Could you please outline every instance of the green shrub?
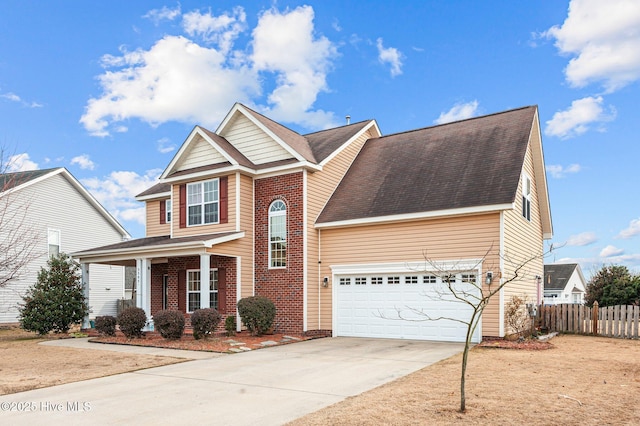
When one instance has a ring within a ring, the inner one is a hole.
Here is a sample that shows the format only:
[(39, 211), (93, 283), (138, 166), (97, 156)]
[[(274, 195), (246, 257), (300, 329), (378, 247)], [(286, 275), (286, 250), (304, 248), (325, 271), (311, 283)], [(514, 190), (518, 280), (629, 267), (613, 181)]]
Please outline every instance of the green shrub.
[(156, 313), (153, 317), (155, 329), (159, 332), (162, 337), (166, 339), (180, 339), (184, 333), (185, 323), (185, 319), (182, 312), (175, 310), (163, 310)]
[(27, 291), (23, 299), (25, 303), (20, 306), (20, 322), (23, 329), (30, 331), (34, 331), (41, 335), (45, 335), (51, 331), (67, 333), (73, 324), (80, 324), (88, 312), (88, 306), (85, 300), (81, 281), (79, 264), (71, 259), (68, 255), (61, 253), (60, 255), (50, 257), (47, 263), (47, 268), (42, 268), (38, 274), (36, 284)]
[(230, 315), (226, 317), (225, 322), (225, 328), (227, 336), (231, 336), (235, 335), (236, 330), (237, 326), (236, 319), (235, 315)]
[(100, 334), (108, 336), (115, 336), (116, 328), (117, 321), (115, 317), (111, 316), (98, 316), (95, 320), (95, 328)]
[(142, 337), (143, 335), (142, 329), (144, 328), (147, 322), (146, 314), (144, 310), (138, 307), (131, 307), (123, 310), (118, 314), (117, 321), (120, 329), (127, 338)]
[(253, 296), (241, 299), (238, 303), (238, 312), (244, 325), (245, 325), (252, 335), (260, 335), (266, 333), (272, 326), (275, 318), (276, 312), (275, 306), (272, 301), (265, 297), (261, 296)]
[(198, 340), (204, 337), (207, 337), (214, 333), (221, 320), (221, 316), (215, 308), (206, 308), (204, 309), (198, 309), (191, 314), (191, 323), (193, 330), (193, 335), (194, 339)]

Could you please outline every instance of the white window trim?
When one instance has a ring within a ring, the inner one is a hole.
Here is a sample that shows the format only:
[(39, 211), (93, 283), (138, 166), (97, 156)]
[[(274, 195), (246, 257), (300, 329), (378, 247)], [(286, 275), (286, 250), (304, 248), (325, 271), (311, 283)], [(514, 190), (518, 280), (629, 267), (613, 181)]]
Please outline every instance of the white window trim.
[[(219, 178), (218, 178), (198, 182), (188, 183), (186, 186), (186, 219), (187, 227), (195, 227), (199, 226), (219, 224), (220, 222), (220, 185)], [(205, 203), (204, 190), (205, 183), (216, 182), (217, 180), (217, 198), (213, 202)], [(216, 203), (217, 205), (217, 221), (208, 223), (205, 222), (205, 204)], [(202, 199), (201, 203), (195, 204), (189, 204), (189, 187), (200, 186)], [(195, 224), (190, 224), (189, 206), (201, 206), (201, 223)]]
[(171, 222), (172, 214), (172, 200), (170, 199), (168, 199), (164, 201), (165, 203), (165, 223), (169, 223)]
[[(287, 212), (288, 208), (286, 203), (281, 199), (276, 199), (269, 205), (268, 212), (268, 269), (286, 269), (288, 249), (287, 245), (288, 235), (287, 230), (288, 226), (287, 219)], [(284, 266), (272, 266), (272, 245), (274, 242), (271, 237), (272, 233), (271, 226), (271, 218), (276, 216), (284, 216), (285, 228), (285, 236), (283, 241), (277, 241), (280, 243), (284, 242), (285, 250), (285, 255)], [(274, 212), (270, 211), (274, 204), (282, 201), (286, 209)]]
[[(197, 309), (193, 310), (189, 310), (189, 294), (196, 294), (200, 295), (201, 287), (197, 290), (189, 291), (189, 277), (191, 272), (200, 274), (200, 269), (188, 269), (186, 272), (186, 284), (185, 282), (186, 292), (185, 311), (188, 313), (192, 313), (196, 310), (201, 308), (199, 304)], [(218, 279), (218, 289), (211, 290), (210, 293), (210, 301), (214, 299), (211, 296), (213, 294), (219, 294), (219, 277)], [(218, 271), (218, 268), (210, 268), (210, 275)], [(200, 276), (200, 286), (202, 286), (202, 280)], [(218, 299), (218, 308), (221, 302)], [(210, 285), (210, 279), (209, 282)]]
[[(531, 213), (532, 183), (531, 179), (528, 174), (524, 173), (522, 181), (522, 214), (523, 218), (530, 222), (531, 220)], [(527, 182), (528, 184), (529, 190), (528, 194), (525, 193), (527, 186)]]
[(51, 245), (57, 245), (51, 243), (51, 235), (49, 235), (53, 232), (57, 233), (57, 238), (58, 254), (62, 253), (61, 232), (59, 229), (49, 228), (47, 230), (47, 252), (49, 257), (51, 257), (52, 256), (50, 248)]

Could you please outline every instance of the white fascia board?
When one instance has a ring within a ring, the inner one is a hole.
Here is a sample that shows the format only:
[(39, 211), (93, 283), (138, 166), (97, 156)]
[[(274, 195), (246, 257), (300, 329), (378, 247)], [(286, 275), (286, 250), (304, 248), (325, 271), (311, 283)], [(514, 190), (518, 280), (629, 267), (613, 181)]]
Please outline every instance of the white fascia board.
[(281, 166), (267, 168), (255, 171), (255, 176), (260, 178), (278, 175), (283, 174), (283, 172), (291, 173), (301, 171), (305, 169), (311, 172), (321, 171), (323, 167), (306, 161), (302, 162)]
[(97, 258), (112, 260), (118, 260), (131, 259), (135, 254), (139, 257), (144, 257), (181, 256), (188, 254), (194, 254), (203, 253), (203, 251), (216, 245), (245, 237), (245, 232), (240, 232), (222, 237), (199, 241), (193, 241), (154, 246), (137, 247), (106, 250), (95, 250), (73, 253), (72, 257), (83, 259), (86, 261), (96, 262), (92, 259)]
[(189, 135), (185, 140), (168, 165), (162, 173), (158, 179), (162, 181), (169, 173), (173, 168), (184, 153), (188, 147), (195, 136), (198, 132), (198, 126), (194, 126), (193, 130), (191, 131)]
[(459, 271), (463, 272), (472, 271), (480, 271), (483, 259), (466, 259), (437, 261), (427, 262), (425, 259), (402, 262), (366, 264), (357, 264), (329, 265), (333, 275), (345, 275), (364, 274), (368, 275), (372, 274), (426, 272), (435, 272)]
[(339, 154), (367, 131), (370, 129), (374, 129), (377, 134), (378, 135), (373, 137), (380, 137), (381, 135), (380, 131), (375, 120), (371, 120), (368, 124), (351, 138), (348, 140), (341, 146), (330, 155), (321, 162), (320, 165), (323, 166), (326, 164)]
[(130, 239), (131, 237), (129, 233), (124, 228), (97, 200), (73, 175), (64, 168), (62, 168), (47, 176), (52, 176), (61, 173), (88, 202), (121, 234), (123, 239)]
[(133, 197), (138, 201), (147, 201), (157, 199), (166, 198), (171, 197), (171, 191), (168, 192), (156, 193), (143, 196), (139, 196)]
[(240, 164), (223, 149), (212, 139), (204, 132), (200, 131), (201, 127), (197, 126), (198, 132), (202, 138), (206, 141), (218, 152), (233, 165), (238, 165)]
[(7, 190), (0, 192), (0, 197), (7, 196), (13, 193), (42, 181), (48, 178), (61, 173), (66, 170), (63, 166), (52, 171), (37, 178), (33, 179)]
[(234, 172), (243, 172), (247, 174), (254, 174), (255, 171), (246, 167), (237, 165), (230, 166), (217, 169), (206, 170), (162, 179), (162, 182), (167, 183), (171, 183), (183, 181), (190, 181), (213, 176), (216, 175), (227, 175)]
[(425, 219), (466, 215), (474, 215), (493, 212), (497, 212), (507, 210), (513, 210), (515, 207), (513, 202), (508, 204), (503, 204), (475, 207), (455, 209), (451, 209), (434, 211), (374, 217), (322, 223), (316, 223), (314, 228), (322, 229), (369, 225)]
[(301, 162), (305, 162), (306, 160), (303, 156), (286, 143), (260, 122), (240, 104), (237, 104), (238, 106), (237, 110), (244, 115), (253, 123), (265, 133), (275, 141), (286, 151), (296, 159)]

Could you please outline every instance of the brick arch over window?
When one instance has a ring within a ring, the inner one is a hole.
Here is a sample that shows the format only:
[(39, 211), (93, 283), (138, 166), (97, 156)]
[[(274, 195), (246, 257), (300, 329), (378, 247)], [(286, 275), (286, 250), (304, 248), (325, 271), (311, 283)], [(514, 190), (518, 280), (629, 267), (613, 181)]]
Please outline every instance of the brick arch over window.
[(287, 253), (287, 205), (283, 199), (277, 198), (270, 205), (268, 211), (269, 259), (269, 268), (279, 268), (286, 267)]

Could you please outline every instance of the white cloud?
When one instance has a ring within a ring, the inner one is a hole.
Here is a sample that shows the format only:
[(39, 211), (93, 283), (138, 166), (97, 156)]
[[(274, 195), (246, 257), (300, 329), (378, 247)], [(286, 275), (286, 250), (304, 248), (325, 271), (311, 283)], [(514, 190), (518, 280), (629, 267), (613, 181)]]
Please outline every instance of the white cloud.
[(628, 227), (620, 232), (617, 237), (620, 238), (627, 239), (635, 236), (640, 235), (640, 218), (636, 219), (632, 219)]
[(153, 9), (146, 13), (143, 17), (151, 20), (156, 25), (165, 20), (171, 21), (179, 17), (181, 13), (181, 9), (179, 4), (173, 9), (169, 8), (166, 6), (164, 6), (160, 9)]
[(157, 148), (159, 152), (164, 154), (167, 153), (174, 151), (177, 147), (173, 144), (171, 144), (169, 139), (165, 137), (166, 138), (162, 138), (157, 141)]
[(95, 166), (95, 163), (90, 159), (89, 155), (85, 154), (82, 154), (71, 159), (70, 164), (73, 165), (78, 165), (81, 169), (86, 170), (94, 170)]
[(29, 102), (25, 101), (19, 96), (14, 93), (10, 92), (7, 93), (1, 94), (0, 93), (0, 98), (2, 98), (8, 100), (12, 102), (20, 103), (22, 106), (30, 108), (41, 108), (43, 105), (37, 102)]
[(640, 78), (640, 2), (633, 0), (571, 0), (568, 15), (562, 26), (553, 26), (541, 35), (554, 39), (560, 53), (573, 56), (565, 70), (566, 79), (573, 87), (582, 87), (595, 82), (601, 82), (608, 92), (612, 92)]
[(546, 165), (546, 171), (554, 178), (562, 178), (569, 174), (577, 173), (582, 170), (580, 164), (572, 164), (566, 167), (559, 165)]
[(593, 232), (585, 232), (570, 236), (566, 242), (566, 246), (586, 246), (595, 243), (597, 240), (596, 234)]
[(453, 106), (450, 110), (446, 112), (442, 112), (438, 118), (433, 122), (436, 124), (443, 124), (451, 122), (465, 119), (470, 118), (478, 114), (478, 110), (479, 102), (476, 100), (470, 102), (464, 103), (458, 103)]
[(394, 77), (398, 75), (402, 74), (402, 60), (403, 56), (401, 52), (396, 48), (385, 48), (383, 45), (383, 38), (378, 38), (376, 43), (378, 51), (378, 60), (383, 64), (388, 63), (391, 67), (391, 76)]
[(28, 153), (21, 153), (9, 157), (6, 163), (6, 168), (8, 172), (16, 172), (23, 171), (38, 170), (38, 164), (30, 160), (30, 157)]
[(597, 97), (587, 97), (573, 101), (570, 107), (566, 110), (557, 112), (553, 115), (552, 119), (546, 122), (545, 134), (549, 136), (556, 136), (565, 139), (580, 135), (589, 130), (594, 123), (602, 126), (605, 122), (613, 120), (616, 116), (616, 112), (614, 108), (610, 106), (608, 112), (603, 109), (603, 98), (599, 96)]
[(603, 248), (599, 254), (600, 257), (609, 258), (614, 256), (618, 256), (624, 253), (624, 250), (616, 247), (612, 245), (607, 245), (607, 246)]
[(162, 170), (158, 169), (153, 169), (146, 172), (143, 176), (131, 171), (115, 171), (101, 178), (96, 177), (80, 180), (83, 184), (102, 205), (118, 220), (134, 221), (143, 225), (145, 224), (145, 209), (134, 197), (155, 184)]
[[(234, 48), (238, 35), (247, 29), (245, 12), (241, 7), (215, 17), (210, 13), (190, 12), (184, 15), (182, 27), (187, 36), (166, 35), (147, 50), (139, 49), (131, 51), (121, 47), (121, 55), (104, 55), (101, 62), (106, 71), (97, 77), (102, 93), (88, 101), (80, 121), (93, 136), (106, 136), (115, 131), (126, 131), (125, 120), (136, 118), (155, 126), (168, 121), (178, 121), (214, 127), (236, 101), (246, 103), (264, 112), (269, 112), (274, 119), (301, 124), (310, 128), (323, 128), (336, 124), (333, 113), (312, 109), (318, 94), (327, 90), (326, 77), (337, 54), (336, 46), (326, 38), (314, 35), (314, 11), (309, 5), (281, 13), (274, 9), (263, 12), (251, 34), (252, 38), (246, 47)], [(275, 87), (266, 97), (268, 106), (255, 106), (251, 100), (262, 95), (263, 87)]]
[(228, 54), (237, 36), (246, 29), (246, 15), (242, 7), (235, 7), (231, 13), (224, 13), (219, 16), (212, 15), (210, 10), (206, 15), (196, 11), (189, 12), (183, 15), (183, 27), (186, 33), (190, 36), (198, 36), (208, 43), (216, 43), (219, 47), (219, 51), (224, 55)]
[(108, 136), (109, 125), (133, 118), (138, 118), (153, 125), (172, 120), (210, 125), (216, 124), (216, 120), (227, 112), (230, 105), (237, 101), (248, 101), (249, 95), (259, 92), (258, 82), (253, 72), (245, 67), (230, 69), (225, 66), (226, 58), (215, 49), (203, 47), (181, 36), (165, 36), (147, 51), (139, 49), (133, 52), (124, 52), (120, 58), (104, 57), (104, 63), (107, 68), (117, 66), (122, 69), (106, 72), (98, 77), (103, 93), (101, 97), (89, 99), (85, 112), (80, 121), (93, 136)]
[(281, 13), (274, 9), (266, 11), (260, 16), (258, 24), (252, 33), (253, 39), (252, 46), (254, 51), (251, 57), (255, 71), (275, 73), (276, 87), (268, 97), (269, 107), (262, 109), (275, 119), (299, 123), (309, 127), (319, 128), (337, 124), (333, 113), (317, 110), (311, 110), (319, 93), (328, 91), (326, 80), (327, 73), (331, 70), (337, 51), (333, 43), (323, 36), (317, 37), (314, 33), (314, 10), (309, 6), (303, 6), (287, 12)]

